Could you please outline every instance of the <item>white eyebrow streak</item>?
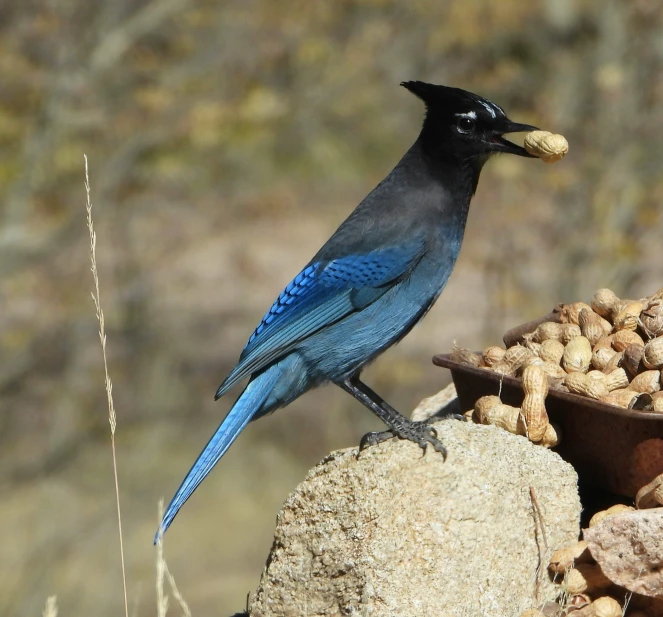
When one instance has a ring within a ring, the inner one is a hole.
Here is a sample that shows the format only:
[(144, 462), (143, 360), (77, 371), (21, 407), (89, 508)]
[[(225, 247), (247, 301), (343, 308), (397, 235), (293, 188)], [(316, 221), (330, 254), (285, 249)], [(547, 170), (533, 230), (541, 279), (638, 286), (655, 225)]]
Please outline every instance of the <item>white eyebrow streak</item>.
[(462, 113), (454, 114), (458, 117), (468, 117), (474, 120), (478, 119), (477, 118), (477, 114), (473, 111), (471, 111), (466, 113)]
[(490, 101), (488, 101), (491, 106), (500, 114), (504, 116), (506, 116), (506, 115), (502, 108), (496, 104)]
[(493, 119), (497, 118), (496, 117), (495, 108), (494, 110), (493, 106), (486, 101), (482, 99), (479, 99), (478, 102), (480, 104), (486, 109)]

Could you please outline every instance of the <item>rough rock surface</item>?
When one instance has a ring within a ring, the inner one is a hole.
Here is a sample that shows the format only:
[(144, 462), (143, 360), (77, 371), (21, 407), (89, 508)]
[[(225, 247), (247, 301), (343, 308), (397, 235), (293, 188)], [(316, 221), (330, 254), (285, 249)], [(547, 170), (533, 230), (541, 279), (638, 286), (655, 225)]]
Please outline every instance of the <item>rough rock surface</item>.
[(449, 413), (462, 413), (458, 400), (457, 393), (454, 383), (450, 383), (447, 387), (430, 397), (423, 399), (412, 412), (411, 419), (415, 421), (421, 421), (426, 420), (442, 412), (448, 407), (457, 404), (457, 408), (449, 409)]
[[(413, 443), (394, 440), (363, 451), (357, 459), (357, 448), (333, 452), (314, 468), (286, 501), (278, 519), (274, 542), (257, 591), (250, 600), (250, 617), (294, 617), (355, 615), (364, 617), (423, 616), (449, 617), (482, 616), (517, 617), (522, 611), (554, 597), (556, 592), (547, 575), (546, 568), (551, 551), (578, 540), (580, 508), (575, 470), (553, 452), (497, 428), (447, 420), (434, 425), (450, 454), (446, 462), (430, 448), (425, 457)], [(533, 507), (532, 492), (538, 505)]]
[(605, 575), (614, 583), (641, 595), (663, 598), (663, 507), (645, 510), (625, 513), (609, 517), (594, 527), (584, 530), (583, 534), (593, 558), (597, 561)]

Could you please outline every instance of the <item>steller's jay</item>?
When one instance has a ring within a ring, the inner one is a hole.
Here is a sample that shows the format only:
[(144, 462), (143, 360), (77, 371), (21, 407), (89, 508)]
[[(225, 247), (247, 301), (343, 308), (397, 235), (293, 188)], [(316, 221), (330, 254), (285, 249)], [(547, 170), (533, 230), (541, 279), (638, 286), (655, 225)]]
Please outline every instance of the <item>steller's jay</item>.
[(460, 89), (412, 81), (400, 84), (426, 103), (426, 117), (417, 140), (387, 177), (358, 206), (307, 265), (284, 289), (248, 340), (236, 366), (217, 390), (216, 400), (245, 378), (251, 379), (187, 475), (164, 514), (157, 536), (168, 528), (176, 514), (249, 422), (287, 405), (307, 391), (330, 381), (349, 393), (384, 421), (390, 430), (386, 433), (370, 433), (362, 443), (376, 443), (388, 436), (411, 440), (425, 450), (428, 443), (445, 456), (447, 452), (428, 423), (412, 421), (397, 412), (359, 379), (363, 367), (400, 340), (423, 318), (443, 290), (459, 254), (471, 199), (474, 195), (483, 165), (492, 153), (503, 152), (528, 157), (526, 150), (502, 138), (505, 133), (529, 131), (537, 127), (511, 122), (497, 104)]

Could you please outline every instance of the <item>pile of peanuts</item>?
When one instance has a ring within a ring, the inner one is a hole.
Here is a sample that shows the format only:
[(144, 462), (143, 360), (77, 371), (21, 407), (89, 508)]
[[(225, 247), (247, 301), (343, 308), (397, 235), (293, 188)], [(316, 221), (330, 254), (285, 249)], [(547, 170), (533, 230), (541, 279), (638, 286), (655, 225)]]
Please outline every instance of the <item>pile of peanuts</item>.
[[(576, 617), (622, 617), (624, 609), (616, 599), (606, 594), (610, 592), (622, 599), (626, 596), (626, 591), (620, 587), (615, 587), (592, 557), (585, 541), (581, 541), (556, 551), (552, 554), (548, 567), (553, 576), (560, 577), (563, 593), (556, 607), (561, 611), (553, 614), (572, 614)], [(595, 514), (590, 521), (589, 528), (593, 527), (605, 519), (617, 514), (635, 509), (629, 506), (618, 504)], [(519, 617), (546, 617), (546, 613), (533, 609), (528, 609)], [(645, 613), (638, 611), (628, 613), (633, 617), (645, 617)]]
[(622, 300), (610, 289), (599, 289), (594, 295), (591, 305), (581, 302), (563, 305), (559, 312), (560, 322), (544, 322), (523, 337), (523, 343), (509, 347), (489, 346), (480, 355), (457, 347), (451, 354), (452, 359), (467, 365), (483, 368), (511, 377), (521, 377), (526, 398), (521, 409), (509, 408), (501, 403), (497, 397), (483, 397), (477, 402), (472, 419), (483, 424), (497, 424), (515, 434), (525, 434), (533, 441), (549, 446), (556, 445), (555, 429), (549, 425), (543, 402), (549, 388), (569, 392), (623, 408), (630, 408), (639, 400), (638, 407), (657, 412), (663, 412), (662, 372), (663, 364), (663, 288), (651, 296), (637, 300)]

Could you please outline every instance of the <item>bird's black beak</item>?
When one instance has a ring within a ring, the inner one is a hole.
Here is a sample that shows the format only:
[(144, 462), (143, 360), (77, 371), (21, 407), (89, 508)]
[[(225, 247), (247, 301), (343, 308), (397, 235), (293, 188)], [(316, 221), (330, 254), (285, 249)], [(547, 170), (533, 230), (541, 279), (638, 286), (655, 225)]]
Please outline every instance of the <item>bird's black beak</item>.
[(507, 140), (503, 137), (504, 134), (520, 132), (528, 132), (540, 129), (534, 126), (520, 123), (516, 123), (506, 119), (500, 126), (496, 128), (488, 138), (487, 142), (489, 146), (490, 151), (497, 152), (503, 152), (531, 158), (537, 158), (529, 153), (523, 148)]

